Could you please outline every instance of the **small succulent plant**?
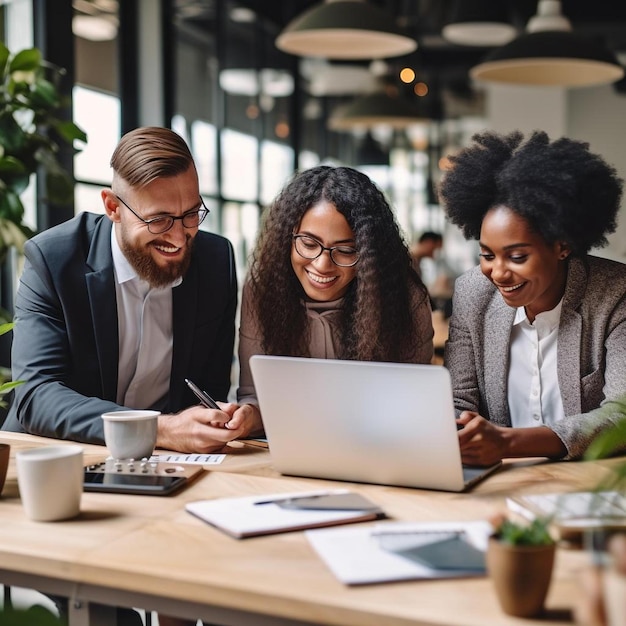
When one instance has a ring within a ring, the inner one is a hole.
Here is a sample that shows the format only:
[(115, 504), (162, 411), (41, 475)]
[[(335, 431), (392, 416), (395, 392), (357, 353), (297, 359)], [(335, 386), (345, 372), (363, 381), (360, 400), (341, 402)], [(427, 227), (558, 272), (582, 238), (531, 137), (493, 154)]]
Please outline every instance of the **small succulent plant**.
[(508, 518), (501, 521), (494, 534), (497, 539), (506, 544), (517, 546), (537, 546), (550, 545), (555, 542), (549, 530), (551, 521), (550, 518), (538, 517), (528, 523), (519, 523)]

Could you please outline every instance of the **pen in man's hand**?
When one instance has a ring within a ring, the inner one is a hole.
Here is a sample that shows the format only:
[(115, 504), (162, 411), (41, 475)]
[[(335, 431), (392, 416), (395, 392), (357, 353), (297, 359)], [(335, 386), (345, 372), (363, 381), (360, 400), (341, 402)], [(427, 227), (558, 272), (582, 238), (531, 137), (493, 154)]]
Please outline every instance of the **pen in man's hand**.
[(217, 410), (221, 410), (217, 403), (209, 394), (202, 390), (189, 379), (185, 378), (186, 383), (191, 390), (205, 407)]

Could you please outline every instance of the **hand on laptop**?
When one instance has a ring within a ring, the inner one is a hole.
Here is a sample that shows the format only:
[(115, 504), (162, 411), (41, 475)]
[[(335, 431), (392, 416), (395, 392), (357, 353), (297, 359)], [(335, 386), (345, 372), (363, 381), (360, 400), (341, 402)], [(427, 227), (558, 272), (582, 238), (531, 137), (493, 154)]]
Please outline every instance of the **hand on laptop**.
[(457, 426), (462, 426), (458, 433), (462, 459), (464, 465), (483, 466), (489, 466), (505, 458), (535, 457), (546, 457), (556, 459), (562, 458), (567, 451), (562, 441), (552, 429), (544, 425), (523, 428), (515, 427), (498, 426), (487, 420), (474, 411), (463, 411), (457, 420)]
[(457, 421), (457, 428), (461, 428), (458, 433), (462, 460), (463, 464), (473, 466), (489, 466), (501, 461), (506, 455), (507, 445), (507, 435), (512, 429), (494, 425), (474, 411), (463, 411)]

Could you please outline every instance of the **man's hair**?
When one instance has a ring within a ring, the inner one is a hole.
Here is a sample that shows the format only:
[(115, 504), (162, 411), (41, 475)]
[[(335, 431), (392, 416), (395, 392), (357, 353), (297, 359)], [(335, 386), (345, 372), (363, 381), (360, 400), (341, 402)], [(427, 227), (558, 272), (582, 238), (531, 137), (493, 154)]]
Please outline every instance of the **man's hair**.
[(443, 242), (443, 238), (442, 234), (437, 232), (431, 231), (425, 231), (419, 236), (418, 241), (420, 243), (431, 240), (437, 242)]
[(186, 172), (191, 165), (195, 167), (192, 155), (185, 141), (180, 136), (170, 129), (159, 127), (141, 127), (126, 133), (121, 139), (113, 153), (110, 163), (115, 175), (120, 177), (133, 187), (142, 188), (159, 178), (166, 178), (175, 176)]

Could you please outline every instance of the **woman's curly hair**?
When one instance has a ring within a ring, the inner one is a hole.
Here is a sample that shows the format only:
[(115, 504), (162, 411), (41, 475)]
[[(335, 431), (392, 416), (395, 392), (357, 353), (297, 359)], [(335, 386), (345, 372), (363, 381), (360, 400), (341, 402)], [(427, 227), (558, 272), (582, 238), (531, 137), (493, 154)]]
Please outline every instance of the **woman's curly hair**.
[(460, 227), (467, 239), (479, 239), (483, 218), (488, 211), (497, 206), (505, 206), (524, 218), (535, 231), (549, 244), (561, 241), (566, 242), (574, 255), (583, 256), (593, 247), (607, 245), (606, 235), (615, 231), (622, 190), (622, 181), (614, 169), (599, 156), (590, 152), (588, 143), (565, 138), (551, 142), (544, 131), (535, 131), (525, 143), (519, 130), (504, 136), (488, 130), (473, 136), (473, 144), (450, 158), (452, 165), (441, 183), (440, 194), (446, 213), (451, 222)]
[(305, 213), (320, 201), (331, 202), (345, 218), (353, 232), (359, 256), (356, 275), (343, 299), (340, 333), (343, 350), (340, 359), (395, 361), (413, 352), (418, 342), (415, 336), (411, 294), (413, 282), (427, 296), (425, 288), (411, 267), (409, 252), (393, 213), (381, 191), (366, 175), (348, 167), (318, 166), (295, 175), (267, 210), (252, 258), (249, 276), (250, 285), (264, 350), (269, 354), (301, 356), (308, 356), (309, 335), (304, 291), (291, 265), (292, 235), (296, 232)]

